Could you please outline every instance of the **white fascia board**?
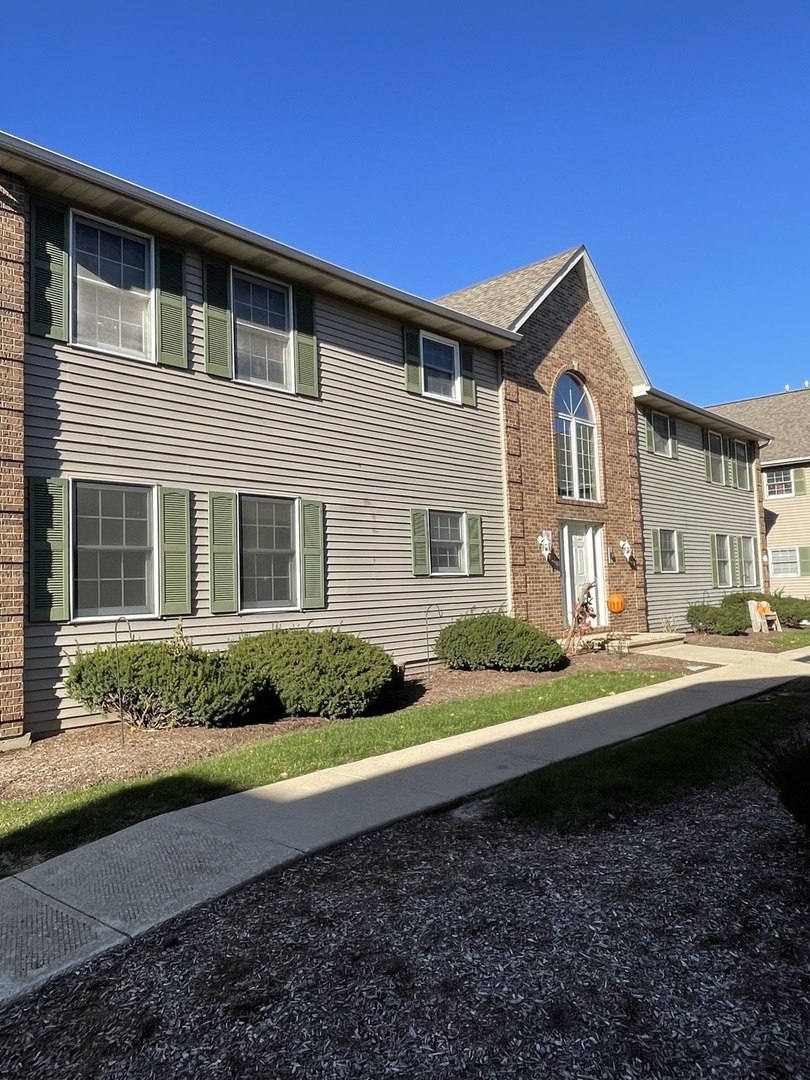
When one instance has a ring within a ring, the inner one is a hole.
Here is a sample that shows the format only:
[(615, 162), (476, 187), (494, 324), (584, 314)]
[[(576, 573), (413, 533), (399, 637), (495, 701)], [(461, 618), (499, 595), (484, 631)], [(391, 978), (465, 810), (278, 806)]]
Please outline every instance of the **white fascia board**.
[(647, 385), (634, 387), (633, 392), (635, 398), (641, 404), (660, 411), (674, 413), (691, 418), (698, 424), (715, 430), (723, 428), (736, 433), (745, 438), (756, 440), (762, 446), (768, 445), (772, 440), (772, 436), (759, 430), (732, 420), (722, 415), (703, 408)]

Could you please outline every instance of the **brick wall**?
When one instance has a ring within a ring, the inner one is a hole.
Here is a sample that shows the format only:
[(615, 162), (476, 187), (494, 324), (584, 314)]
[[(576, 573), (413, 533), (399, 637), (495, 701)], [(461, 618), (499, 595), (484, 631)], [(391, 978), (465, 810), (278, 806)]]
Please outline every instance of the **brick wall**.
[[(639, 468), (634, 399), (630, 381), (591, 302), (579, 271), (572, 271), (520, 330), (525, 339), (504, 353), (502, 395), (513, 614), (555, 633), (564, 629), (562, 573), (544, 560), (536, 539), (545, 528), (553, 531), (553, 552), (560, 554), (560, 521), (585, 521), (602, 525), (605, 551), (612, 547), (617, 561), (605, 565), (606, 592), (622, 592), (627, 602), (625, 613), (612, 617), (612, 626), (630, 633), (647, 630), (643, 558)], [(596, 410), (600, 479), (600, 501), (596, 503), (559, 498), (555, 466), (553, 393), (558, 375), (570, 370), (586, 385)], [(632, 568), (619, 551), (619, 540), (626, 538), (631, 542), (637, 565)]]
[(23, 712), (23, 613), (24, 609), (23, 574), (24, 539), (23, 451), (24, 270), (25, 252), (24, 206), (25, 193), (20, 181), (0, 171), (0, 740), (22, 734)]

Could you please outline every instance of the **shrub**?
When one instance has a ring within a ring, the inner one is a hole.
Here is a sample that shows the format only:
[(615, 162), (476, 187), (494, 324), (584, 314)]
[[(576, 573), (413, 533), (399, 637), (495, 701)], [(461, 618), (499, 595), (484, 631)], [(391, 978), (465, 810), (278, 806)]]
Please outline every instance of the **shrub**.
[(272, 687), (277, 694), (286, 715), (319, 715), (338, 718), (355, 716), (368, 711), (394, 680), (396, 671), (393, 660), (382, 648), (350, 634), (331, 630), (290, 629), (270, 631), (238, 640), (230, 645), (227, 654), (231, 668), (255, 686)]
[(729, 636), (744, 634), (750, 625), (748, 610), (739, 606), (716, 606), (699, 604), (690, 606), (687, 610), (686, 617), (688, 623), (694, 631), (699, 632)]
[(798, 628), (803, 621), (810, 621), (810, 600), (781, 595), (781, 593), (771, 594), (751, 592), (727, 594), (721, 602), (721, 607), (728, 609), (741, 608), (749, 618), (747, 606), (749, 600), (754, 600), (758, 603), (767, 602), (778, 615), (783, 628)]
[(789, 739), (780, 743), (760, 743), (754, 748), (753, 759), (755, 767), (760, 776), (775, 789), (783, 806), (805, 830), (810, 838), (810, 740), (806, 735), (795, 734)]
[(566, 663), (564, 652), (556, 640), (547, 633), (523, 621), (498, 613), (488, 613), (463, 618), (443, 628), (435, 643), (435, 655), (450, 667), (469, 670), (490, 669), (544, 671), (559, 668)]
[(119, 670), (121, 687), (120, 697), (124, 721), (139, 727), (163, 727), (194, 725), (206, 727), (224, 726), (248, 720), (255, 703), (253, 686), (241, 679), (228, 663), (224, 654), (204, 651), (189, 646), (185, 639), (175, 637), (173, 642), (132, 642), (119, 647), (117, 655), (115, 647), (99, 647), (91, 653), (79, 653), (70, 665), (66, 686), (70, 695), (93, 711), (105, 713), (119, 713)]

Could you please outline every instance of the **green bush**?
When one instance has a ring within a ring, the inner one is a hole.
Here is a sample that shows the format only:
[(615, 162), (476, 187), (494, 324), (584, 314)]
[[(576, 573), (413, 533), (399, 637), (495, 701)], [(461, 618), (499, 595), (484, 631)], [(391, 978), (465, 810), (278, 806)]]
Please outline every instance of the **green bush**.
[(753, 762), (761, 777), (775, 789), (783, 806), (805, 830), (810, 838), (810, 739), (805, 735), (795, 734), (789, 739), (780, 743), (760, 743), (754, 748)]
[(690, 606), (687, 610), (686, 619), (691, 628), (697, 632), (730, 636), (744, 634), (750, 625), (749, 615), (747, 607), (743, 608), (738, 605), (725, 607), (699, 604)]
[(489, 613), (462, 618), (447, 626), (439, 633), (435, 645), (436, 656), (450, 667), (471, 670), (490, 669), (544, 671), (560, 668), (566, 663), (564, 652), (556, 640), (547, 633), (526, 622), (498, 613)]
[(767, 602), (778, 615), (783, 628), (798, 628), (803, 621), (810, 621), (810, 600), (802, 599), (784, 595), (780, 593), (770, 594), (753, 592), (727, 594), (722, 601), (720, 606), (727, 609), (739, 607), (745, 611), (746, 618), (748, 618), (748, 610), (747, 605), (749, 600), (754, 600), (758, 603)]
[(286, 715), (314, 715), (338, 718), (355, 716), (368, 711), (395, 680), (396, 670), (392, 659), (382, 648), (350, 634), (331, 630), (290, 629), (270, 631), (240, 639), (230, 645), (227, 654), (232, 669), (254, 686), (274, 688)]
[(100, 647), (89, 653), (79, 652), (70, 665), (66, 686), (71, 696), (93, 711), (118, 714), (119, 708), (119, 671), (121, 688), (120, 697), (124, 721), (139, 727), (163, 727), (196, 725), (206, 727), (226, 726), (250, 719), (256, 700), (255, 690), (229, 665), (225, 654), (192, 648), (181, 638), (173, 641), (128, 643), (118, 647)]

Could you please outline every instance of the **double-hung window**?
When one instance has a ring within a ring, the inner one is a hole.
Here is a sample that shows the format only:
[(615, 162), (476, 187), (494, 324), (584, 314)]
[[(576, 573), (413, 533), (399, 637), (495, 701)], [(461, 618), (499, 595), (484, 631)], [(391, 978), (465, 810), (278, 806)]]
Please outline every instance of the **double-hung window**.
[(422, 381), (423, 393), (428, 396), (438, 397), (457, 402), (461, 401), (459, 348), (457, 343), (445, 339), (422, 333), (421, 338)]
[(647, 431), (647, 447), (648, 451), (658, 456), (677, 457), (677, 447), (676, 424), (675, 420), (664, 414), (650, 410), (646, 415)]
[(154, 489), (150, 487), (94, 483), (77, 481), (74, 486), (74, 615), (79, 618), (98, 617), (126, 614), (149, 614), (155, 612), (154, 567)]
[(756, 547), (753, 536), (740, 536), (738, 540), (739, 544), (739, 555), (742, 585), (746, 587), (753, 587), (758, 585), (758, 570), (756, 556)]
[(784, 469), (777, 469), (768, 471), (765, 475), (765, 493), (768, 498), (792, 496), (794, 494), (793, 479), (793, 471), (789, 468)]
[(77, 212), (63, 205), (35, 198), (31, 200), (29, 322), (30, 333), (115, 355), (182, 368), (188, 367), (184, 252), (136, 231)]
[(734, 445), (735, 451), (735, 471), (736, 487), (739, 489), (748, 490), (750, 486), (749, 477), (748, 448), (747, 443), (740, 441), (735, 441)]
[(759, 577), (757, 561), (757, 544), (754, 537), (723, 534), (712, 534), (710, 538), (713, 585), (720, 588), (758, 587)]
[(724, 485), (726, 481), (726, 477), (723, 448), (723, 436), (711, 431), (706, 433), (708, 460), (708, 477), (713, 484)]
[(103, 480), (33, 477), (29, 479), (29, 619), (33, 622), (54, 622), (75, 619), (113, 619), (119, 616), (187, 615), (192, 608), (190, 491), (183, 489)]
[(715, 534), (713, 539), (715, 550), (714, 556), (715, 572), (715, 583), (717, 587), (732, 587), (732, 570), (730, 544), (730, 537), (725, 534)]
[(684, 573), (686, 569), (684, 553), (684, 538), (683, 533), (677, 530), (652, 528), (653, 573)]
[(233, 272), (233, 293), (236, 370), (237, 379), (283, 389), (292, 389), (292, 351), (290, 305), (290, 290), (286, 287)]
[(247, 610), (289, 609), (298, 607), (298, 586), (296, 568), (297, 541), (294, 500), (248, 495), (241, 495), (240, 500), (240, 566), (241, 608)]
[(594, 411), (588, 393), (578, 379), (569, 374), (564, 374), (558, 381), (554, 396), (557, 479), (558, 494), (564, 498), (594, 501), (598, 499), (598, 466), (596, 448), (596, 429)]
[(477, 576), (483, 574), (482, 520), (480, 515), (459, 511), (424, 509), (412, 509), (411, 514), (412, 567), (415, 576)]
[(769, 553), (770, 563), (770, 573), (773, 578), (798, 577), (800, 573), (799, 552), (797, 547), (790, 548), (770, 549)]
[(152, 359), (154, 346), (152, 270), (152, 242), (148, 238), (90, 219), (73, 216), (73, 264), (72, 291), (73, 313), (73, 340), (78, 344), (144, 359)]

